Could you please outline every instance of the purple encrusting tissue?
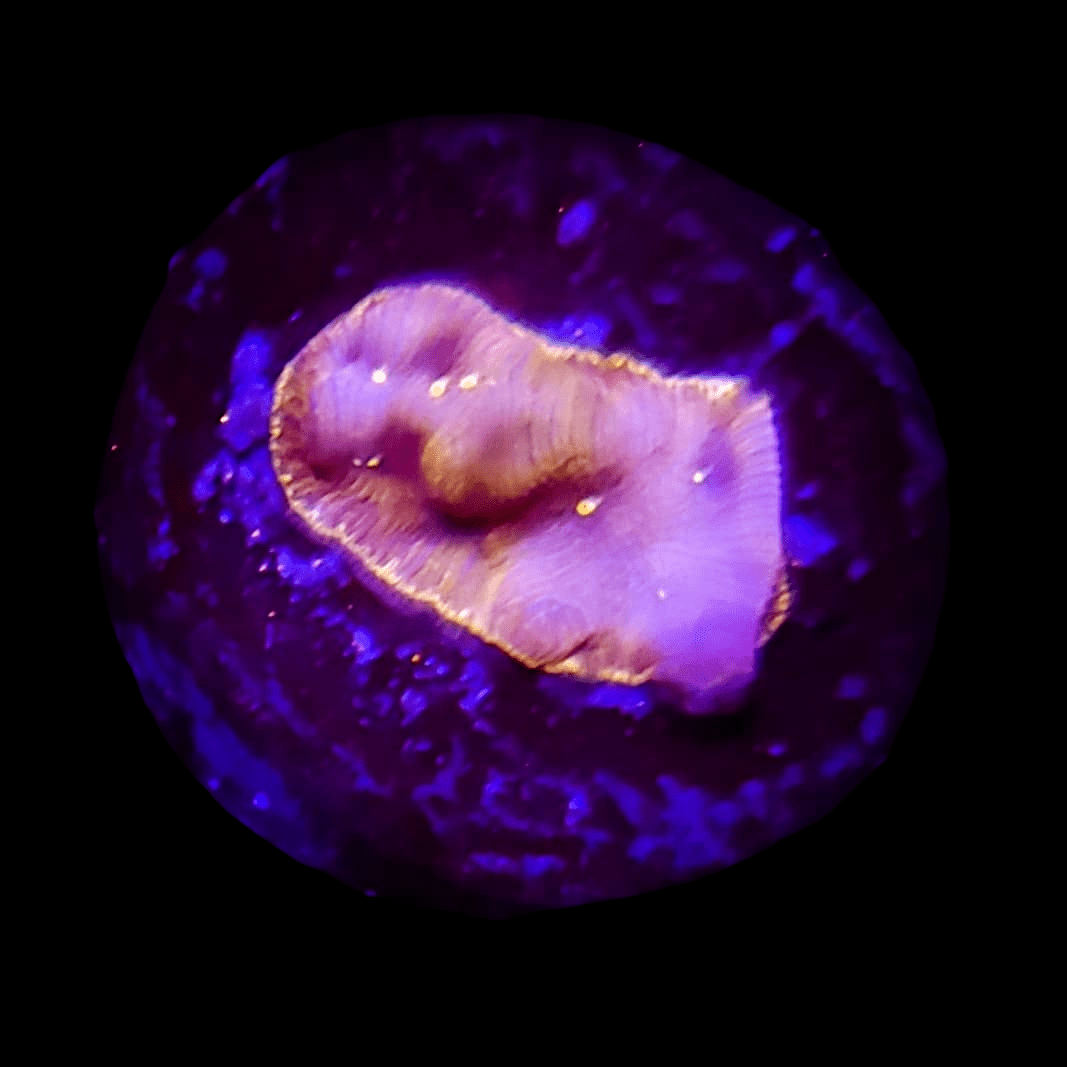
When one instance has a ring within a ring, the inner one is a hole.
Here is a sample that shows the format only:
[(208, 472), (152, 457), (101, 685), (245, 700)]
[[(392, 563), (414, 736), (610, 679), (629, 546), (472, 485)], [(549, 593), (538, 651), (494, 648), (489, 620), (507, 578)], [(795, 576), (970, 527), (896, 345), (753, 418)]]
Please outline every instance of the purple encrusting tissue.
[[(147, 706), (170, 745), (223, 809), (296, 860), (362, 891), (491, 917), (632, 896), (730, 867), (826, 814), (885, 758), (929, 658), (946, 575), (947, 527), (944, 451), (914, 366), (870, 301), (844, 276), (819, 232), (777, 206), (661, 146), (597, 128), (523, 117), (408, 121), (354, 133), (279, 160), (190, 246), (177, 252), (127, 377), (103, 467), (96, 513), (101, 562), (115, 631)], [(632, 354), (664, 376), (729, 376), (770, 401), (779, 450), (784, 592), (742, 706), (697, 720), (658, 689), (540, 671), (368, 581), (352, 557), (294, 516), (270, 455), (269, 436), (275, 381), (310, 339), (377, 289), (430, 282), (470, 291), (524, 328), (556, 344)]]

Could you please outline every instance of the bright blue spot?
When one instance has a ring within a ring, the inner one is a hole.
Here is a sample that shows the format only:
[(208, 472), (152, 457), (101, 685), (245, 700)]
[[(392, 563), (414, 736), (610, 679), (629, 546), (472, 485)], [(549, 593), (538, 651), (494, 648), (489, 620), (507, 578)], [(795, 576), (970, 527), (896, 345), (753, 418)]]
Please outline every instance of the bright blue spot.
[(794, 323), (786, 321), (777, 324), (770, 329), (770, 344), (773, 349), (778, 350), (786, 347), (794, 341), (798, 333), (798, 328)]
[(573, 794), (567, 806), (567, 813), (565, 817), (565, 823), (569, 826), (573, 826), (587, 816), (591, 811), (591, 804), (586, 794), (580, 791)]
[(458, 705), (465, 713), (474, 713), (492, 690), (488, 686), (471, 690), (458, 701)]
[(351, 642), (356, 654), (356, 662), (361, 665), (379, 658), (381, 651), (377, 646), (372, 635), (366, 629), (357, 629), (352, 632)]
[(195, 270), (208, 280), (216, 280), (224, 274), (227, 264), (227, 257), (221, 251), (214, 249), (206, 249), (196, 259), (193, 265)]
[(562, 247), (567, 247), (580, 240), (588, 234), (596, 220), (597, 212), (593, 203), (587, 200), (580, 200), (571, 206), (561, 217), (557, 230), (556, 241)]
[(838, 543), (835, 537), (817, 519), (799, 514), (788, 517), (784, 525), (784, 539), (787, 552), (800, 566), (808, 566), (831, 551)]
[(866, 679), (858, 675), (845, 675), (840, 680), (835, 694), (838, 699), (848, 700), (861, 698), (865, 693), (867, 688)]
[(650, 703), (642, 690), (635, 687), (608, 684), (595, 687), (586, 699), (586, 705), (590, 707), (614, 708), (639, 720), (652, 709)]
[(334, 276), (339, 279), (346, 278), (352, 274), (352, 267), (346, 264), (341, 264), (334, 268)]
[(796, 499), (801, 500), (805, 500), (813, 498), (818, 492), (819, 485), (818, 481), (812, 481), (800, 488), (795, 495)]
[(605, 318), (586, 318), (574, 328), (573, 338), (581, 341), (583, 346), (597, 347), (601, 346), (611, 329), (611, 325)]
[(164, 535), (161, 528), (160, 535), (150, 541), (148, 547), (148, 558), (151, 563), (160, 566), (179, 552), (178, 546)]
[(563, 862), (557, 857), (553, 855), (525, 855), (522, 860), (522, 867), (524, 875), (528, 878), (534, 878), (542, 876), (552, 870), (561, 870), (564, 866)]
[(493, 807), (496, 797), (505, 792), (507, 785), (507, 778), (498, 771), (490, 769), (487, 774), (485, 783), (483, 787), (481, 801), (483, 807), (489, 808)]
[(804, 264), (795, 274), (792, 280), (792, 287), (796, 290), (800, 292), (806, 293), (814, 290), (818, 283), (817, 273), (812, 264)]
[(253, 804), (257, 809), (265, 810), (270, 807), (270, 803), (269, 796), (265, 793), (261, 791), (256, 793), (253, 799)]
[(299, 586), (309, 586), (317, 584), (320, 580), (321, 576), (318, 571), (309, 561), (298, 558), (287, 547), (278, 551), (276, 559), (276, 568), (279, 575), (284, 579), (292, 584)]
[(791, 227), (786, 227), (775, 232), (768, 238), (765, 244), (765, 248), (772, 253), (778, 253), (785, 249), (792, 241), (796, 235), (795, 230)]
[(866, 713), (860, 725), (860, 735), (865, 744), (872, 745), (883, 737), (886, 727), (886, 715), (884, 709), (875, 706)]

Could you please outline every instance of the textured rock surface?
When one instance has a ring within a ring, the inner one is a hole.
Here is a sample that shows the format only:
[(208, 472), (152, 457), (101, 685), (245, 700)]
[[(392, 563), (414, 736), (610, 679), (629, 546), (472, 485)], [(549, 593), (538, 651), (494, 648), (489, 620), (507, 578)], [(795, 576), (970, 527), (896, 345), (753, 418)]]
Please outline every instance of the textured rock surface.
[[(914, 693), (932, 643), (948, 551), (944, 459), (927, 401), (906, 353), (809, 224), (669, 151), (620, 134), (531, 120), (471, 121), (416, 122), (350, 135), (279, 162), (175, 260), (132, 365), (104, 463), (97, 513), (101, 559), (115, 630), (146, 701), (170, 744), (225, 810), (299, 860), (361, 888), (489, 914), (623, 896), (731, 865), (828, 812), (882, 759)], [(643, 353), (666, 373), (740, 375), (772, 397), (782, 453), (782, 528), (796, 603), (764, 651), (752, 700), (727, 725), (680, 730), (675, 711), (632, 687), (584, 683), (529, 670), (478, 641), (445, 640), (433, 625), (364, 588), (341, 553), (313, 542), (289, 520), (266, 446), (272, 386), (282, 367), (324, 325), (377, 286), (430, 279), (477, 287), (497, 307), (560, 343)]]

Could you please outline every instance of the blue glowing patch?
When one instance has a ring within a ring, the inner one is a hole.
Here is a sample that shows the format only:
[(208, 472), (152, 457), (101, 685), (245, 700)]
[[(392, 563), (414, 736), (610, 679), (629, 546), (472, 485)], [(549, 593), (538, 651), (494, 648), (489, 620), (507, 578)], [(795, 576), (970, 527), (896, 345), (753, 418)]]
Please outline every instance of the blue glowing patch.
[(309, 561), (298, 557), (285, 547), (277, 552), (276, 568), (282, 578), (294, 585), (306, 587), (316, 585), (338, 572), (336, 557), (331, 554), (316, 557)]
[(737, 822), (743, 812), (738, 805), (729, 801), (722, 801), (710, 805), (709, 816), (713, 821), (724, 826), (730, 826)]
[(622, 781), (606, 771), (598, 771), (595, 776), (595, 782), (615, 803), (621, 813), (631, 825), (638, 827), (642, 822), (646, 802), (640, 791)]
[(792, 280), (792, 286), (796, 291), (804, 293), (812, 292), (817, 287), (818, 281), (817, 273), (814, 267), (810, 264), (806, 264), (797, 270)]
[(470, 863), (484, 870), (497, 874), (505, 874), (514, 873), (515, 867), (514, 861), (507, 857), (498, 853), (471, 853), (468, 857)]
[(792, 322), (785, 321), (777, 324), (772, 327), (769, 335), (771, 347), (775, 350), (783, 349), (792, 343), (798, 335), (798, 327)]
[(590, 200), (580, 200), (573, 204), (562, 216), (557, 229), (556, 242), (562, 247), (567, 247), (579, 241), (588, 235), (597, 218), (597, 211), (595, 206)]
[(269, 417), (272, 397), (266, 384), (257, 384), (236, 390), (231, 404), (220, 422), (219, 435), (238, 453), (243, 453), (255, 443), (266, 439), (268, 433)]
[(194, 270), (207, 280), (215, 280), (221, 277), (225, 271), (227, 264), (227, 258), (224, 253), (216, 249), (208, 249), (199, 254), (193, 264)]
[(743, 783), (737, 790), (738, 801), (744, 809), (760, 818), (765, 818), (767, 811), (767, 789), (765, 783), (758, 779), (752, 779)]
[(401, 725), (406, 726), (415, 720), (426, 708), (429, 699), (419, 689), (407, 688), (401, 695), (400, 702), (404, 715)]
[(528, 855), (522, 857), (522, 866), (523, 874), (528, 878), (536, 878), (541, 877), (551, 871), (564, 869), (564, 863), (556, 856), (548, 854), (538, 855)]
[(235, 385), (246, 383), (265, 383), (272, 349), (270, 341), (262, 333), (248, 332), (242, 336), (235, 349), (231, 364), (231, 383)]
[(197, 281), (192, 287), (186, 298), (185, 302), (192, 310), (200, 312), (205, 291), (205, 285), (203, 281)]
[(167, 560), (178, 554), (179, 549), (176, 543), (169, 538), (170, 520), (165, 517), (160, 523), (156, 535), (148, 542), (148, 558), (151, 563), (158, 568), (163, 566)]
[(847, 575), (850, 581), (857, 581), (866, 575), (870, 569), (870, 565), (868, 561), (859, 557), (850, 564), (847, 571)]
[(586, 707), (613, 708), (636, 719), (642, 718), (651, 711), (651, 705), (644, 692), (638, 687), (617, 685), (606, 683), (595, 687), (586, 698)]
[(787, 518), (784, 524), (784, 541), (787, 553), (801, 566), (809, 566), (832, 551), (839, 544), (833, 534), (816, 518), (797, 514)]
[(795, 230), (791, 227), (786, 227), (778, 230), (769, 237), (764, 245), (765, 249), (773, 253), (778, 253), (782, 251), (792, 242), (796, 235)]
[(268, 186), (275, 186), (283, 182), (287, 174), (289, 165), (288, 159), (284, 158), (278, 160), (273, 164), (256, 180), (255, 186), (258, 190)]
[(844, 745), (837, 749), (820, 764), (819, 770), (823, 777), (830, 778), (835, 777), (847, 769), (859, 765), (862, 761), (859, 752), (854, 746)]
[(214, 775), (221, 778), (229, 778), (250, 795), (283, 796), (285, 791), (280, 777), (265, 763), (252, 755), (227, 725), (216, 720), (211, 722), (197, 721), (194, 726), (193, 738), (197, 751)]
[(860, 735), (865, 744), (872, 745), (876, 743), (884, 736), (886, 728), (886, 714), (883, 708), (873, 707), (866, 713), (860, 725)]

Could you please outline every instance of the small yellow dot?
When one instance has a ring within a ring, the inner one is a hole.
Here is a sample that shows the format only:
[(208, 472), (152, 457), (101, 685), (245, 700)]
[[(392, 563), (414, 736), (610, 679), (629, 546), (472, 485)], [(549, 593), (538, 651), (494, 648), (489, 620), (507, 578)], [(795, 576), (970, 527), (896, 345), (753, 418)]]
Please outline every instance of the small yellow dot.
[(225, 414), (221, 416), (219, 422), (223, 424), (227, 423), (229, 420), (229, 414)]
[(464, 390), (470, 390), (476, 387), (478, 383), (478, 376), (475, 372), (462, 378), (459, 383), (459, 387)]
[(383, 456), (377, 455), (367, 461), (366, 466), (369, 468), (375, 468), (381, 464)]
[(387, 374), (385, 368), (379, 368), (374, 370), (371, 376), (373, 382), (377, 384), (381, 384), (385, 382), (387, 378)]
[(705, 479), (705, 472), (697, 470), (692, 476), (692, 481), (697, 484), (701, 484)]
[(448, 382), (448, 378), (440, 378), (432, 383), (429, 388), (429, 392), (432, 397), (437, 398), (441, 397), (445, 393)]
[(587, 516), (591, 514), (596, 510), (602, 500), (597, 497), (586, 497), (579, 501), (576, 506), (576, 512), (582, 516)]
[(657, 597), (661, 600), (666, 600), (666, 593), (662, 588), (657, 591)]

